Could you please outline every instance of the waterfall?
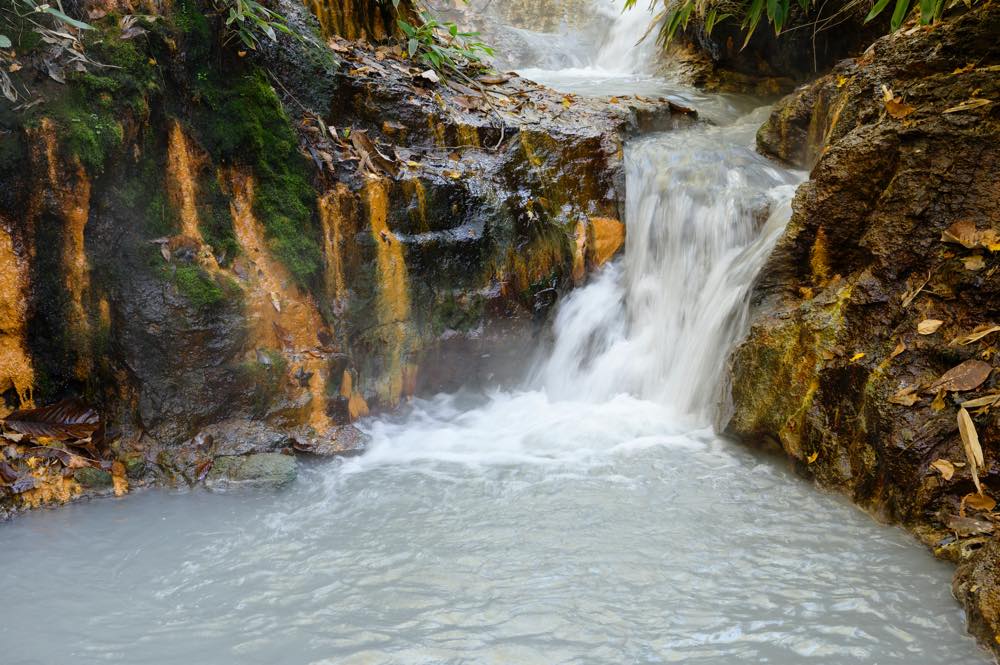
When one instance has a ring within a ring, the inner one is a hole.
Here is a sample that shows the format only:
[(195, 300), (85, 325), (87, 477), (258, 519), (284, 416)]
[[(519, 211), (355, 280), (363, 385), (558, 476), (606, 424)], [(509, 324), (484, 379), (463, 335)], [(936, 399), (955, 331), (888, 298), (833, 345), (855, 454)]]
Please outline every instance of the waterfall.
[(614, 0), (610, 3), (599, 3), (599, 9), (612, 24), (591, 63), (592, 66), (605, 71), (628, 75), (647, 73), (656, 57), (656, 30), (648, 31), (655, 15), (644, 0), (638, 0), (635, 7), (629, 10), (624, 10), (624, 0)]
[(626, 149), (626, 242), (624, 256), (564, 302), (554, 322), (555, 343), (550, 356), (536, 371), (535, 381), (553, 397), (602, 401), (622, 392), (661, 404), (702, 424), (709, 420), (716, 405), (726, 355), (746, 327), (748, 290), (789, 216), (789, 201), (797, 178), (754, 153), (749, 146), (733, 139), (747, 140), (761, 119), (758, 112), (729, 127), (708, 126), (640, 139)]

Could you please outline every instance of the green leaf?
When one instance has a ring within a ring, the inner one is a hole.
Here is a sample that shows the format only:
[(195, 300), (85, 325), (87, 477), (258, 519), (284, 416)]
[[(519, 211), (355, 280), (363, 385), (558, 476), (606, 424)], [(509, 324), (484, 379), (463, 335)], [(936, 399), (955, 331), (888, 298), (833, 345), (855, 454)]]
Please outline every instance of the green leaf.
[(920, 0), (921, 24), (926, 25), (930, 24), (934, 20), (935, 6), (935, 0)]
[(868, 23), (879, 15), (885, 8), (889, 4), (890, 0), (878, 0), (864, 20), (864, 23)]
[(0, 48), (11, 48), (12, 44), (11, 40), (5, 35), (0, 34)]
[(92, 30), (93, 26), (90, 25), (72, 18), (55, 8), (50, 6), (43, 6), (41, 10), (57, 18), (58, 20), (82, 30)]
[(897, 0), (891, 20), (891, 29), (894, 31), (898, 29), (905, 19), (909, 9), (910, 0)]
[(408, 54), (411, 58), (417, 51), (419, 47), (419, 41), (415, 38), (410, 38), (408, 41)]
[(741, 49), (747, 46), (762, 16), (764, 7), (764, 0), (753, 0), (751, 5), (744, 20), (744, 25), (746, 28), (746, 37)]

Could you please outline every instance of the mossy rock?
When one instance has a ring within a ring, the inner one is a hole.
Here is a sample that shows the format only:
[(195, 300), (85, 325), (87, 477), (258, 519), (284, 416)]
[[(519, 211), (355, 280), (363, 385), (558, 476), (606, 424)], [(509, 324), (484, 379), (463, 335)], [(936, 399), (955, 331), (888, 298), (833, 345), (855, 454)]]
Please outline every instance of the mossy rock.
[(297, 476), (297, 465), (294, 457), (277, 453), (260, 453), (241, 456), (224, 456), (215, 459), (213, 466), (206, 480), (206, 484), (213, 489), (223, 489), (227, 487), (244, 485), (270, 487), (279, 487), (293, 482)]
[(86, 467), (77, 470), (74, 474), (75, 480), (84, 486), (93, 489), (106, 489), (113, 486), (113, 481), (112, 474), (104, 470), (91, 467)]

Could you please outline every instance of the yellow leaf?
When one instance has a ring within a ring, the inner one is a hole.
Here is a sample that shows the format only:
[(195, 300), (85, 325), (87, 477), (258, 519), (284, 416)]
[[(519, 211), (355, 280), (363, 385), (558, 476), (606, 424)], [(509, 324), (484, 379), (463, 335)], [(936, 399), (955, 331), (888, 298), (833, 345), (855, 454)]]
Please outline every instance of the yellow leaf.
[(967, 270), (974, 271), (982, 270), (985, 266), (985, 262), (982, 256), (977, 254), (964, 258), (963, 261), (964, 266)]
[(942, 388), (938, 390), (938, 391), (934, 399), (931, 404), (931, 408), (935, 411), (941, 411), (946, 408), (946, 404), (944, 398), (946, 391)]
[(955, 471), (955, 467), (950, 461), (943, 459), (938, 459), (932, 462), (930, 466), (939, 472), (944, 480), (950, 480), (953, 476)]
[(931, 319), (927, 319), (920, 322), (917, 327), (918, 333), (922, 335), (929, 335), (934, 333), (945, 323), (941, 320)]
[(806, 458), (808, 464), (812, 464), (813, 463), (817, 460), (818, 456), (818, 452), (814, 452)]
[(863, 358), (867, 355), (865, 354), (867, 353), (861, 352), (855, 354), (850, 358), (850, 362), (854, 363)]

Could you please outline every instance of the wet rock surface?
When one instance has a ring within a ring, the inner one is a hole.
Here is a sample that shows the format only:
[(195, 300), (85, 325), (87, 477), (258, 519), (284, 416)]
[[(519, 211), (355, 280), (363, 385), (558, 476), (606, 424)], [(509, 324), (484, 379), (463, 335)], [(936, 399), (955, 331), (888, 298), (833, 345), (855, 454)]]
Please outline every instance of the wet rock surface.
[(206, 485), (213, 489), (223, 489), (242, 486), (277, 487), (293, 482), (297, 474), (296, 460), (292, 456), (275, 453), (256, 453), (242, 456), (222, 456), (215, 459), (211, 470), (206, 479)]
[[(609, 102), (560, 94), (513, 75), (471, 69), (442, 81), (405, 56), (383, 11), (357, 2), (280, 3), (289, 23), (307, 39), (284, 38), (244, 57), (220, 43), (221, 22), (191, 0), (175, 4), (117, 51), (95, 37), (92, 55), (117, 66), (98, 75), (42, 84), (41, 92), (60, 103), (33, 105), (24, 116), (2, 114), (4, 150), (0, 152), (0, 277), (17, 298), (0, 303), (0, 379), (8, 409), (80, 395), (101, 412), (108, 431), (94, 451), (96, 471), (117, 462), (115, 493), (146, 484), (196, 484), (212, 476), (217, 459), (284, 452), (314, 455), (352, 454), (366, 443), (352, 422), (376, 410), (393, 408), (416, 393), (495, 383), (519, 371), (558, 297), (621, 248), (624, 183), (621, 146), (628, 135), (692, 121), (693, 113), (663, 100), (622, 97)], [(3, 500), (11, 509), (95, 494), (94, 484), (74, 481), (74, 470), (62, 458), (46, 463), (55, 484), (28, 503), (9, 491)], [(118, 9), (93, 4), (97, 35), (116, 34)], [(9, 458), (22, 478), (30, 452)], [(80, 134), (93, 121), (104, 134)]]
[(997, 492), (1000, 421), (996, 323), (1000, 320), (1000, 189), (1000, 109), (994, 101), (1000, 99), (1000, 9), (987, 5), (931, 28), (914, 28), (880, 39), (864, 54), (782, 100), (757, 138), (762, 151), (812, 170), (810, 180), (797, 191), (792, 218), (754, 289), (751, 333), (730, 359), (734, 410), (725, 430), (742, 438), (781, 447), (809, 477), (844, 492), (881, 519), (903, 523), (941, 556), (962, 562), (955, 593), (968, 609), (971, 629), (990, 649), (997, 649), (994, 519), (991, 499), (978, 499), (974, 470), (959, 430), (960, 409), (965, 405), (985, 457), (977, 475), (986, 494)]

